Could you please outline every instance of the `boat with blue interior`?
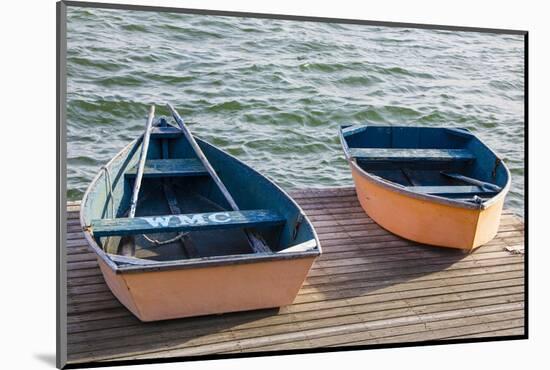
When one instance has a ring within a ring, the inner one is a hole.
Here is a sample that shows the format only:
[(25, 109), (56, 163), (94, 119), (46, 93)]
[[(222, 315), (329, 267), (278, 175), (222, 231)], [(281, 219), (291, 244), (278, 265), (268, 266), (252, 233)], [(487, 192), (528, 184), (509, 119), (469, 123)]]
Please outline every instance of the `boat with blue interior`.
[(462, 249), (470, 251), (490, 241), (497, 233), (504, 200), (510, 187), (510, 173), (504, 162), (474, 134), (464, 128), (404, 127), (400, 126), (344, 125), (338, 130), (345, 156), (349, 164), (360, 204), (367, 214), (382, 227), (404, 238), (425, 244)]
[(142, 321), (148, 321), (283, 306), (292, 303), (321, 247), (313, 226), (299, 206), (277, 185), (241, 161), (207, 142), (194, 137), (175, 109), (169, 104), (173, 122), (163, 117), (155, 119), (152, 105), (143, 134), (123, 149), (101, 169), (88, 188), (82, 200), (80, 218), (86, 240), (95, 253), (107, 285), (123, 305)]

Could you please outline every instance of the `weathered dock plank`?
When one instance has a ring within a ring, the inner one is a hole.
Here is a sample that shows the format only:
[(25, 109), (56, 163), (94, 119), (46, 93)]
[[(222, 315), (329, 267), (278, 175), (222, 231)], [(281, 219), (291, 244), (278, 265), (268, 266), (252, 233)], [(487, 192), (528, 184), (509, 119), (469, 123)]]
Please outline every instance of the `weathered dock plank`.
[(279, 308), (148, 323), (142, 323), (119, 303), (106, 286), (93, 253), (84, 240), (78, 221), (79, 203), (68, 203), (67, 257), (68, 261), (68, 345), (69, 363), (108, 361), (229, 353), (243, 353), (406, 342), (460, 338), (478, 338), (524, 334), (524, 256), (506, 251), (506, 246), (521, 250), (524, 243), (524, 222), (510, 212), (504, 212), (497, 238), (468, 256), (457, 250), (430, 247), (404, 240), (385, 231), (364, 214), (356, 199), (353, 187), (296, 191), (291, 193), (314, 223), (322, 244), (323, 254), (315, 263), (293, 305)]

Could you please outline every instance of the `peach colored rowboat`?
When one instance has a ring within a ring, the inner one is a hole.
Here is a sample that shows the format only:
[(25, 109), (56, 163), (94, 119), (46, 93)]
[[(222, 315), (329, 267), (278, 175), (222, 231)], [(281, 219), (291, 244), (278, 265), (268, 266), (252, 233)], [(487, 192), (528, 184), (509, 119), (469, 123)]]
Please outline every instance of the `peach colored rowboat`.
[[(80, 218), (86, 240), (95, 252), (106, 283), (120, 302), (142, 321), (149, 321), (284, 306), (292, 303), (312, 264), (321, 251), (317, 236), (310, 222), (297, 204), (282, 190), (272, 182), (232, 156), (201, 140), (195, 142), (236, 203), (231, 207), (180, 126), (176, 127), (161, 119), (149, 130), (151, 140), (145, 140), (148, 132), (118, 153), (96, 176), (83, 197)], [(128, 217), (133, 192), (131, 187), (138, 177), (143, 179), (134, 217)], [(139, 166), (140, 149), (145, 141), (146, 160), (143, 166)], [(121, 247), (123, 238), (132, 241), (131, 248)], [(260, 251), (251, 241), (252, 237), (263, 247)]]
[(367, 214), (382, 227), (402, 237), (421, 243), (470, 251), (488, 242), (496, 235), (504, 200), (510, 186), (510, 174), (504, 163), (484, 144), (467, 129), (446, 128), (368, 126), (340, 126), (340, 137), (352, 174), (360, 204)]

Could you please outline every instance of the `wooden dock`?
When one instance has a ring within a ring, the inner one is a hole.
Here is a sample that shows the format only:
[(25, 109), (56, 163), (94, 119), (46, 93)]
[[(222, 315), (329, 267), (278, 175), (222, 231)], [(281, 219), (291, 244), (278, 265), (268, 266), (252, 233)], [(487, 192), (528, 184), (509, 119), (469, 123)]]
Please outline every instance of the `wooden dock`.
[(494, 240), (469, 255), (456, 250), (424, 246), (401, 239), (379, 227), (364, 213), (355, 197), (353, 187), (319, 190), (304, 190), (291, 193), (311, 219), (319, 235), (323, 253), (313, 266), (293, 305), (276, 309), (261, 310), (150, 323), (142, 323), (118, 302), (105, 284), (93, 252), (88, 248), (81, 232), (78, 218), (79, 204), (68, 204), (68, 364), (106, 361), (148, 359), (234, 353), (247, 353), (360, 345), (373, 345), (448, 339), (524, 335), (524, 226), (521, 219), (509, 212), (504, 212), (499, 232)]

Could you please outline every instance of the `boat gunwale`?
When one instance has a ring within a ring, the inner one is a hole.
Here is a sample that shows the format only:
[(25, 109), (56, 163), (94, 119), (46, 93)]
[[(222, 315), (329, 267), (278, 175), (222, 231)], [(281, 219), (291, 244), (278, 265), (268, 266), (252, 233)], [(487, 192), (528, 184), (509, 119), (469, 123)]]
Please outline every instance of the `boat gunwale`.
[[(355, 125), (345, 126), (340, 124), (339, 131), (339, 137), (344, 150), (345, 158), (351, 167), (356, 170), (359, 175), (366, 179), (394, 192), (399, 193), (408, 197), (429, 201), (440, 204), (462, 208), (478, 210), (485, 210), (505, 197), (511, 186), (511, 174), (508, 168), (500, 156), (499, 156), (477, 136), (471, 133), (468, 129), (463, 129), (473, 136), (501, 162), (507, 174), (507, 181), (504, 187), (494, 196), (479, 204), (471, 203), (467, 201), (463, 201), (430, 194), (420, 193), (409, 190), (403, 186), (370, 173), (359, 166), (354, 158), (350, 156), (349, 147), (343, 133), (343, 129)], [(377, 127), (400, 127), (409, 128), (412, 126), (399, 126), (361, 125), (356, 128)], [(458, 129), (455, 127), (436, 127), (439, 129)]]
[[(309, 224), (314, 237), (308, 240), (315, 240), (315, 246), (312, 250), (295, 252), (279, 253), (275, 252), (269, 253), (253, 253), (234, 255), (226, 255), (210, 257), (202, 257), (190, 259), (181, 259), (170, 261), (156, 261), (146, 260), (154, 263), (143, 265), (125, 265), (121, 266), (117, 265), (97, 243), (84, 221), (84, 212), (90, 191), (94, 188), (102, 175), (101, 169), (95, 176), (82, 197), (79, 218), (84, 236), (88, 244), (101, 259), (117, 274), (126, 273), (152, 272), (193, 268), (202, 268), (273, 261), (306, 258), (316, 258), (322, 254), (322, 248), (316, 231), (309, 218), (295, 200), (269, 177), (252, 168), (245, 163), (234, 156), (216, 147), (210, 143), (193, 135), (199, 143), (204, 143), (222, 152), (229, 157), (242, 165), (247, 167), (265, 178), (296, 207), (305, 222)], [(143, 134), (128, 144), (107, 162), (104, 166), (108, 168), (117, 160), (125, 154), (133, 147), (139, 143), (143, 138)]]

